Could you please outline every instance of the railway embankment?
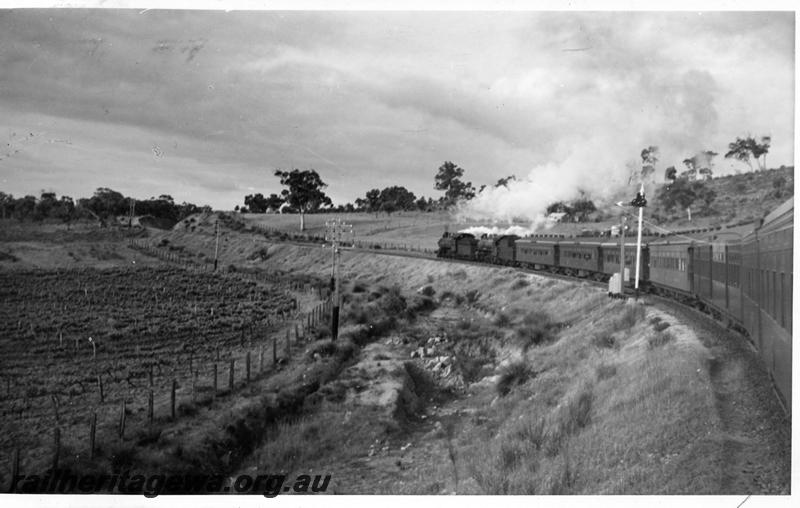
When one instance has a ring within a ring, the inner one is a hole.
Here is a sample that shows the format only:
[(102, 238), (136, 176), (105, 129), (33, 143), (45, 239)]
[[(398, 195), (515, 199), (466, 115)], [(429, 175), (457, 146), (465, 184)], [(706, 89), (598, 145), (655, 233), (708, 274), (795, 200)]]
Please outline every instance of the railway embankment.
[[(165, 463), (177, 471), (193, 470), (205, 461), (228, 474), (262, 472), (294, 474), (331, 473), (330, 492), (347, 493), (686, 494), (775, 493), (788, 492), (788, 457), (777, 452), (755, 454), (759, 436), (785, 432), (787, 423), (779, 418), (760, 419), (758, 412), (739, 409), (744, 392), (751, 402), (770, 397), (769, 384), (738, 370), (742, 351), (719, 352), (722, 339), (709, 340), (710, 330), (671, 307), (643, 298), (638, 302), (613, 300), (592, 284), (548, 278), (505, 268), (345, 251), (342, 256), (342, 326), (338, 343), (327, 341), (324, 331), (283, 369), (160, 430), (158, 436), (138, 449), (111, 454), (146, 468)], [(219, 246), (222, 271), (248, 270), (324, 280), (330, 275), (330, 251), (321, 247), (274, 243), (251, 233), (224, 230)], [(208, 259), (215, 250), (215, 236), (201, 230), (154, 233), (148, 238), (182, 259)], [(121, 245), (118, 252), (130, 263), (143, 257)], [(743, 479), (734, 467), (757, 472)]]
[[(725, 493), (725, 437), (713, 380), (713, 356), (691, 327), (655, 304), (607, 299), (604, 291), (585, 283), (554, 280), (503, 268), (347, 252), (342, 255), (344, 286), (343, 320), (350, 327), (368, 327), (374, 314), (368, 309), (370, 294), (391, 291), (406, 303), (414, 298), (429, 300), (437, 308), (374, 336), (339, 377), (323, 386), (301, 418), (281, 430), (285, 440), (272, 440), (243, 461), (241, 472), (275, 465), (334, 472), (332, 487), (334, 492), (435, 493)], [(327, 276), (331, 254), (319, 246), (307, 247), (267, 242), (245, 234), (228, 236), (226, 256), (237, 254), (245, 265)], [(312, 452), (291, 436), (316, 436), (325, 446)], [(190, 246), (194, 240), (185, 236), (171, 239)]]

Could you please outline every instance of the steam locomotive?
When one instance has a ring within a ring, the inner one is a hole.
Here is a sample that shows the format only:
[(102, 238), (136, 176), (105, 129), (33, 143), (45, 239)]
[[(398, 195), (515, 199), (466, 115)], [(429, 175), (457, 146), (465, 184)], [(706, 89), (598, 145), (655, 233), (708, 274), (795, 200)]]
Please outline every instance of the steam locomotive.
[[(753, 231), (741, 237), (733, 237), (723, 231), (710, 239), (674, 236), (666, 237), (648, 237), (643, 239), (640, 266), (640, 286), (642, 290), (669, 297), (694, 306), (748, 335), (759, 353), (786, 407), (791, 411), (793, 203), (793, 197), (767, 215)], [(446, 232), (438, 242), (437, 256), (525, 268), (606, 282), (612, 275), (620, 272), (620, 242), (595, 238), (577, 239), (527, 238), (510, 235), (477, 238), (469, 233), (450, 234)], [(625, 267), (635, 267), (636, 243), (631, 241), (625, 244)]]

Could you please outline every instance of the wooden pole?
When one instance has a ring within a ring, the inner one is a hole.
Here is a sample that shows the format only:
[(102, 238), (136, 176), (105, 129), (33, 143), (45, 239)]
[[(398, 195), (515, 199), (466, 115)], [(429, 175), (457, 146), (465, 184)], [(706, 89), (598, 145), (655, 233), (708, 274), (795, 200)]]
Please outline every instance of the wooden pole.
[(287, 360), (289, 359), (290, 355), (290, 333), (288, 329), (287, 328), (286, 334), (285, 351)]
[(277, 339), (274, 335), (273, 338), (273, 366), (277, 365)]
[(90, 453), (90, 460), (94, 459), (95, 448), (97, 416), (96, 412), (93, 412), (92, 417), (90, 424), (90, 433), (89, 437)]
[(97, 377), (97, 381), (99, 389), (100, 403), (104, 403), (104, 391), (103, 387), (102, 378), (98, 373)]
[(234, 386), (234, 368), (235, 360), (231, 358), (229, 366), (229, 380), (228, 385), (229, 389), (232, 393)]
[(52, 464), (52, 470), (55, 471), (58, 469), (59, 459), (61, 444), (61, 439), (60, 428), (56, 427), (54, 430), (54, 446)]
[(213, 395), (215, 396), (217, 395), (218, 387), (218, 366), (215, 362), (213, 365)]
[(12, 473), (11, 477), (12, 481), (10, 486), (9, 493), (15, 492), (16, 481), (13, 480), (19, 476), (20, 455), (19, 448), (15, 446), (14, 453), (12, 463)]
[(261, 347), (259, 357), (259, 373), (263, 372), (264, 364), (264, 349), (262, 345)]
[(151, 387), (148, 394), (148, 410), (147, 414), (148, 420), (148, 425), (152, 425), (154, 416), (154, 393)]
[(171, 388), (171, 417), (174, 421), (176, 417), (176, 396), (177, 382), (173, 378)]
[(249, 383), (250, 379), (250, 354), (249, 350), (246, 354), (246, 382)]
[(119, 426), (119, 435), (120, 439), (124, 439), (125, 428), (126, 422), (126, 402), (123, 398), (120, 411)]

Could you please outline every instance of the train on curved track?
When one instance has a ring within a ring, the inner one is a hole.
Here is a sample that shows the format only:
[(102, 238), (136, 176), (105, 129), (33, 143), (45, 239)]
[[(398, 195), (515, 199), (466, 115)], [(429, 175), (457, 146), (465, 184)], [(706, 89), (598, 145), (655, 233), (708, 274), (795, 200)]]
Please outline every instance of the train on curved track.
[[(748, 336), (771, 376), (780, 398), (791, 414), (792, 345), (793, 197), (767, 215), (751, 232), (739, 237), (731, 237), (722, 232), (708, 239), (681, 236), (649, 237), (643, 240), (640, 265), (640, 286), (642, 290), (675, 299), (708, 313)], [(510, 235), (477, 238), (470, 233), (445, 234), (438, 242), (437, 256), (525, 268), (606, 282), (612, 275), (620, 272), (620, 242), (613, 239), (584, 238), (562, 239), (521, 237)], [(635, 241), (625, 242), (625, 267), (634, 273), (636, 249)]]

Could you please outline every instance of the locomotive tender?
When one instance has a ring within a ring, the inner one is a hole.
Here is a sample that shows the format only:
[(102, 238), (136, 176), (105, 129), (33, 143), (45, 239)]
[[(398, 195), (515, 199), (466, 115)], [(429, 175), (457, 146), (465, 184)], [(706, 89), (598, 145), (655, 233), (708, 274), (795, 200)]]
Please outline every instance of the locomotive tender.
[[(771, 376), (779, 394), (787, 408), (791, 412), (792, 307), (793, 243), (793, 197), (773, 211), (750, 233), (741, 237), (731, 237), (723, 231), (710, 241), (688, 237), (646, 238), (642, 242), (640, 283), (642, 290), (669, 297), (696, 307), (748, 335)], [(620, 270), (619, 242), (588, 239), (521, 238), (514, 235), (478, 238), (465, 232), (452, 235), (445, 233), (438, 243), (437, 256), (527, 268), (600, 281), (606, 281)], [(634, 271), (636, 242), (625, 241), (625, 266)]]

